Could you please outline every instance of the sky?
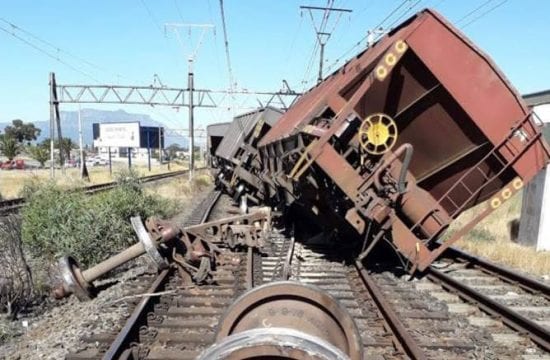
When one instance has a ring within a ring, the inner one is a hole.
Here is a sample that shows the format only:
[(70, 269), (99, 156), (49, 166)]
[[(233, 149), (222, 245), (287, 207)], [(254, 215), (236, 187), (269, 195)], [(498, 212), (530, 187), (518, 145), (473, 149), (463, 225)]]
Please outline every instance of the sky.
[[(94, 0), (1, 0), (0, 6), (0, 47), (0, 123), (17, 118), (32, 122), (49, 119), (48, 73), (55, 72), (58, 84), (98, 84), (151, 85), (156, 74), (164, 86), (187, 87), (187, 58), (194, 49), (198, 49), (195, 61), (195, 87), (206, 89), (228, 89), (230, 84), (219, 0)], [(521, 94), (550, 89), (550, 48), (548, 44), (550, 1), (536, 0), (334, 0), (332, 7), (353, 9), (351, 14), (331, 13), (325, 29), (333, 32), (325, 48), (325, 68), (332, 72), (348, 58), (364, 48), (365, 41), (356, 46), (368, 31), (381, 25), (386, 29), (394, 27), (414, 13), (426, 7), (434, 8), (459, 28), (493, 59)], [(256, 91), (278, 91), (284, 78), (293, 90), (302, 91), (314, 85), (318, 69), (318, 52), (313, 53), (316, 40), (313, 24), (308, 12), (300, 11), (299, 5), (326, 6), (326, 0), (224, 0), (224, 7), (230, 59), (235, 88)], [(162, 107), (115, 105), (85, 105), (89, 107), (150, 114), (154, 119), (172, 128), (187, 128), (187, 110)], [(234, 103), (226, 99), (220, 109), (196, 109), (196, 127), (202, 128), (211, 123), (230, 120), (232, 115), (240, 113), (238, 109), (227, 110), (232, 106), (255, 106), (255, 97), (237, 97)], [(180, 28), (180, 39), (167, 23), (213, 24), (215, 29), (205, 33), (202, 43), (198, 44), (200, 30), (196, 27), (190, 32)], [(315, 11), (313, 21), (319, 26), (324, 13)], [(77, 110), (76, 104), (61, 104), (61, 110)], [(32, 45), (12, 36), (16, 34)], [(25, 31), (14, 29), (11, 24)]]

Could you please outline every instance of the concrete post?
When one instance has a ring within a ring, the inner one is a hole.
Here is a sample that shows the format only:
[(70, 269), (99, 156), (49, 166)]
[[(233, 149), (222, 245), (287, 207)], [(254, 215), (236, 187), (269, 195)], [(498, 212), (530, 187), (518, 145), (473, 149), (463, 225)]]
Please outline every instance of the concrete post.
[(523, 193), (522, 206), (518, 239), (518, 243), (523, 245), (535, 247), (536, 251), (550, 250), (550, 171), (543, 169), (525, 188)]
[[(547, 167), (534, 177), (524, 189), (523, 193), (522, 206), (519, 229), (518, 240), (520, 244), (533, 247), (538, 251), (550, 250), (550, 169)], [(536, 106), (532, 109), (544, 123), (544, 130), (546, 141), (550, 142), (550, 104)]]

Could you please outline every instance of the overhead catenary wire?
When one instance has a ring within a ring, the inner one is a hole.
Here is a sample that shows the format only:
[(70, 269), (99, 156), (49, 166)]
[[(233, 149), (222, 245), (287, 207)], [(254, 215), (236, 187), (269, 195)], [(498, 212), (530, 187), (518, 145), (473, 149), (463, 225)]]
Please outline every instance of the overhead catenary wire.
[(283, 61), (284, 67), (283, 74), (286, 74), (290, 65), (290, 59), (293, 54), (293, 52), (297, 37), (300, 32), (303, 21), (303, 16), (300, 16), (300, 20), (298, 24), (297, 28), (293, 33), (292, 39), (290, 43), (290, 46), (286, 54), (286, 56), (284, 62)]
[[(392, 29), (394, 25), (398, 24), (402, 19), (410, 14), (414, 9), (417, 5), (421, 4), (423, 0), (417, 0), (413, 3), (400, 14), (400, 16), (395, 19), (392, 23), (387, 26), (387, 29), (390, 30)], [(375, 40), (379, 39), (383, 34), (378, 34), (377, 38), (375, 38)]]
[(231, 63), (229, 47), (229, 43), (227, 29), (225, 13), (223, 0), (219, 0), (223, 34), (224, 38), (224, 45), (225, 49), (226, 59), (228, 70), (229, 80), (230, 84), (229, 89), (231, 91), (233, 90), (235, 85), (234, 80), (232, 67)]
[[(327, 61), (324, 56), (324, 49), (332, 35), (341, 18), (343, 12), (351, 13), (353, 10), (341, 7), (337, 8), (334, 7), (335, 0), (327, 0), (327, 4), (325, 8), (312, 6), (300, 6), (301, 9), (307, 10), (316, 34), (316, 39), (317, 39), (307, 66), (302, 82), (304, 91), (312, 80), (308, 80), (314, 59), (318, 49), (320, 49), (319, 71), (316, 79), (318, 83), (321, 82), (324, 76), (324, 70), (323, 72), (324, 65)], [(316, 23), (311, 10), (324, 10), (324, 13), (319, 27)], [(339, 14), (335, 21), (331, 30), (327, 30), (330, 14), (333, 12), (338, 12)]]
[[(116, 76), (118, 78), (128, 78), (117, 73), (110, 72), (103, 67), (95, 63), (77, 55), (72, 52), (62, 48), (51, 42), (16, 24), (4, 18), (0, 18), (0, 30), (33, 49), (61, 64), (71, 70), (91, 80), (96, 83), (101, 83), (96, 77), (81, 68), (83, 64), (88, 68), (92, 68), (107, 74)], [(153, 112), (164, 119), (164, 125), (180, 127), (181, 125), (171, 118), (167, 116), (154, 107), (151, 108)], [(1, 26), (2, 22), (6, 26)], [(78, 65), (73, 64), (76, 61)]]
[(99, 83), (99, 81), (91, 75), (84, 71), (61, 59), (58, 54), (53, 54), (19, 35), (14, 32), (7, 29), (0, 25), (0, 30), (15, 38), (50, 58), (58, 62), (72, 70), (88, 78), (97, 83)]
[(473, 14), (478, 11), (486, 5), (492, 2), (494, 0), (487, 0), (464, 15), (459, 19), (455, 21), (455, 25), (457, 25), (461, 22), (463, 21)]
[[(361, 46), (368, 37), (369, 34), (365, 35), (350, 48), (341, 55), (332, 63), (328, 66), (327, 71), (329, 72), (337, 65), (343, 60), (346, 59), (349, 54), (357, 48)], [(387, 21), (405, 5), (412, 0), (403, 0), (400, 4), (393, 9), (380, 21), (378, 25), (371, 29), (377, 29), (383, 26), (386, 21)]]
[[(307, 63), (306, 69), (301, 83), (304, 91), (308, 86), (309, 80), (308, 80), (310, 72), (311, 71), (316, 54), (319, 47), (319, 41), (315, 41), (311, 54)], [(314, 19), (313, 19), (311, 11), (308, 11), (313, 25), (317, 34), (319, 31), (316, 26)], [(321, 28), (326, 15), (327, 15), (328, 10), (324, 11), (322, 20), (320, 28)], [(330, 0), (327, 0), (327, 9), (330, 4)], [(303, 18), (303, 13), (301, 15)]]
[(160, 22), (159, 22), (154, 14), (148, 6), (144, 0), (139, 0), (141, 3), (143, 7), (144, 7), (150, 18), (150, 19), (154, 25), (159, 31), (162, 34), (164, 34), (164, 32), (161, 26), (160, 27)]
[(482, 18), (491, 12), (495, 10), (506, 3), (509, 0), (504, 0), (490, 8), (477, 17), (473, 19), (467, 23), (461, 26), (462, 30), (463, 29), (468, 26)]
[(184, 18), (182, 14), (181, 10), (178, 3), (178, 0), (174, 0), (174, 2), (176, 9), (177, 12), (181, 21), (184, 22)]
[(120, 75), (112, 73), (101, 66), (87, 60), (68, 51), (63, 49), (56, 45), (48, 41), (43, 39), (37, 35), (9, 21), (4, 18), (0, 18), (0, 22), (1, 21), (8, 25), (13, 29), (18, 31), (39, 42), (53, 49), (58, 53), (62, 53), (80, 62), (85, 64), (91, 68), (107, 73), (117, 76)]
[[(219, 53), (218, 40), (216, 28), (215, 27), (213, 31), (214, 41), (213, 43), (215, 56), (217, 75), (220, 79), (222, 74), (220, 56)], [(222, 114), (222, 110), (219, 108), (208, 108), (213, 117), (215, 122), (219, 122), (223, 121)], [(215, 23), (212, 9), (211, 0), (207, 0), (207, 5), (210, 23), (213, 24)]]

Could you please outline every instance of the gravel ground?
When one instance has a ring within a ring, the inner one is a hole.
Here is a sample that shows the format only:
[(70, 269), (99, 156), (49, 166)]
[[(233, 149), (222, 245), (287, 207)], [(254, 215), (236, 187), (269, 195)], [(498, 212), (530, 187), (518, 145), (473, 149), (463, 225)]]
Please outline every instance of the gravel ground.
[[(156, 272), (147, 259), (143, 257), (136, 260), (129, 269), (105, 280), (94, 282), (99, 286), (104, 285), (108, 287), (100, 292), (95, 299), (85, 302), (80, 302), (73, 296), (59, 302), (44, 311), (40, 309), (39, 313), (9, 324), (10, 327), (20, 331), (23, 335), (12, 338), (5, 343), (0, 343), (0, 359), (61, 359), (68, 353), (78, 350), (81, 338), (112, 331), (116, 331), (123, 326), (122, 322), (131, 312), (127, 302), (119, 301), (122, 297), (134, 294), (136, 290), (132, 284), (136, 278), (147, 273)], [(201, 202), (211, 189), (211, 186), (193, 196), (176, 216), (170, 220), (180, 223), (191, 213), (195, 205)], [(24, 327), (22, 322), (27, 322), (28, 326)]]
[(72, 296), (38, 316), (18, 320), (21, 327), (24, 320), (28, 322), (28, 329), (23, 328), (24, 335), (13, 339), (0, 347), (0, 359), (59, 359), (64, 357), (68, 352), (76, 350), (81, 337), (107, 331), (119, 327), (118, 321), (127, 316), (129, 310), (125, 302), (114, 302), (130, 293), (131, 289), (128, 283), (137, 277), (152, 270), (144, 261), (137, 261), (135, 266), (111, 279), (96, 283), (101, 285), (115, 281), (117, 282), (105, 290), (100, 292), (94, 300), (86, 302), (81, 302)]

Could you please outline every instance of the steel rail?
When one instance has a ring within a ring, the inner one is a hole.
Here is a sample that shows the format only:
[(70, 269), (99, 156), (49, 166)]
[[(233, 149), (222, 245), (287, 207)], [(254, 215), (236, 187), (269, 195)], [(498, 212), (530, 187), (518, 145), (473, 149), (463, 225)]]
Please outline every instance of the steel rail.
[(247, 252), (246, 279), (245, 278), (246, 285), (246, 289), (249, 290), (253, 288), (254, 286), (254, 259), (255, 253), (253, 248), (249, 247)]
[(462, 251), (454, 247), (449, 247), (443, 255), (453, 259), (462, 259), (475, 268), (499, 278), (504, 281), (518, 286), (531, 293), (540, 294), (550, 300), (550, 286), (533, 278), (516, 272), (509, 268), (491, 262), (482, 258), (477, 257)]
[[(159, 296), (145, 296), (138, 304), (125, 324), (123, 328), (119, 333), (103, 357), (103, 359), (117, 359), (125, 352), (130, 351), (130, 345), (133, 339), (139, 338), (139, 327), (143, 324), (148, 312), (152, 311), (155, 304), (159, 302), (160, 298)], [(173, 272), (173, 268), (168, 268), (161, 271), (147, 292), (149, 294), (154, 294), (163, 288), (169, 280)]]
[(466, 285), (456, 280), (431, 266), (426, 271), (429, 279), (439, 284), (446, 289), (455, 293), (464, 300), (475, 304), (483, 311), (491, 315), (499, 318), (503, 323), (517, 331), (526, 334), (537, 344), (547, 351), (550, 351), (550, 332), (535, 322), (527, 318), (515, 311), (497, 302)]
[[(25, 204), (26, 200), (25, 198), (14, 198), (0, 201), (0, 215), (12, 213), (20, 209)], [(150, 175), (139, 178), (139, 182), (145, 183), (157, 181), (164, 179), (178, 176), (188, 174), (189, 170), (179, 170), (160, 174)], [(89, 195), (113, 189), (119, 184), (115, 181), (104, 183), (96, 184), (76, 189), (74, 191), (82, 190)], [(200, 170), (207, 169), (203, 167), (194, 170)]]
[(355, 265), (360, 277), (368, 291), (372, 299), (373, 299), (385, 320), (390, 327), (399, 344), (411, 359), (427, 359), (426, 355), (420, 348), (416, 340), (414, 340), (410, 333), (401, 321), (391, 305), (386, 299), (382, 292), (376, 283), (371, 277), (360, 261), (356, 261)]
[[(131, 344), (139, 341), (139, 329), (147, 322), (147, 315), (153, 308), (154, 304), (161, 300), (159, 296), (147, 296), (142, 299), (134, 309), (131, 316), (126, 322), (124, 326), (110, 346), (108, 350), (103, 357), (104, 360), (111, 360), (128, 357), (132, 351)], [(171, 267), (161, 271), (146, 293), (153, 294), (162, 290), (171, 277), (173, 271)], [(205, 205), (207, 206), (202, 215), (200, 221), (201, 223), (207, 220), (220, 197), (221, 193), (218, 191), (212, 199)]]

